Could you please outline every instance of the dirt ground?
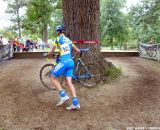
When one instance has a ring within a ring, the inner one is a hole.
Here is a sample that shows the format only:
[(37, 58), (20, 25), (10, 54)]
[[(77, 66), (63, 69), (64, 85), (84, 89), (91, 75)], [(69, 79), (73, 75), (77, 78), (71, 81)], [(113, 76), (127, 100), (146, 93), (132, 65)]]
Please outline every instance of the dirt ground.
[(58, 96), (57, 92), (52, 92), (45, 89), (42, 85), (39, 79), (39, 71), (42, 65), (46, 63), (46, 60), (34, 59), (17, 59), (6, 61), (0, 63), (0, 130), (4, 129), (5, 130), (160, 130), (160, 62), (153, 61), (136, 57), (130, 57), (126, 58), (106, 58), (106, 60), (111, 61), (122, 70), (122, 75), (117, 79), (107, 84), (102, 83), (97, 87), (89, 89), (78, 86), (76, 88), (81, 105), (81, 109), (78, 111), (66, 111), (64, 106), (57, 108), (53, 105), (58, 101)]

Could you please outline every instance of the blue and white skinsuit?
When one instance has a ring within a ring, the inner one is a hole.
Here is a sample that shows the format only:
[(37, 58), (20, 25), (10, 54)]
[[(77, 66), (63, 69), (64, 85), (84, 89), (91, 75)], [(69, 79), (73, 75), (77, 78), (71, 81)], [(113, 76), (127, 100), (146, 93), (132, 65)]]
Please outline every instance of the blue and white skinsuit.
[(59, 49), (60, 55), (60, 61), (56, 67), (52, 70), (51, 75), (51, 76), (58, 77), (62, 74), (64, 74), (65, 77), (72, 77), (74, 65), (74, 61), (72, 59), (72, 46), (73, 48), (74, 44), (72, 44), (72, 41), (64, 35), (57, 37), (54, 43), (53, 42), (53, 47), (57, 47), (55, 48)]

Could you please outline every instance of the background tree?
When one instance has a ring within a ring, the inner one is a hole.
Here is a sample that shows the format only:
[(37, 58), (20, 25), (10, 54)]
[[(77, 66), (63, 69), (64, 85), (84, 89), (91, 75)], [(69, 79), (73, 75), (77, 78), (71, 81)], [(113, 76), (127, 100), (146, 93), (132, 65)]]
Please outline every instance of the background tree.
[(132, 7), (129, 12), (131, 25), (133, 28), (136, 36), (141, 42), (145, 42), (149, 41), (150, 37), (154, 37), (157, 38), (158, 41), (160, 41), (160, 18), (159, 20), (160, 12), (160, 1), (158, 0), (142, 0), (140, 3), (135, 6)]
[(0, 29), (0, 34), (4, 36), (6, 37), (4, 38), (9, 38), (9, 40), (11, 40), (15, 38), (17, 36), (16, 33), (15, 33), (11, 30), (9, 29), (11, 28), (8, 28), (4, 29)]
[(7, 8), (6, 13), (10, 14), (11, 16), (10, 21), (13, 21), (11, 22), (15, 24), (12, 26), (12, 29), (15, 29), (17, 31), (18, 29), (18, 34), (21, 39), (21, 22), (23, 17), (21, 16), (20, 15), (20, 9), (24, 7), (26, 5), (26, 1), (24, 0), (4, 0), (7, 4)]
[[(55, 30), (55, 26), (58, 24), (62, 23), (63, 18), (62, 17), (62, 4), (61, 0), (31, 0), (28, 2), (27, 9), (26, 17), (23, 22), (23, 28), (25, 29), (25, 33), (26, 35), (28, 34), (32, 39), (34, 35), (35, 40), (36, 39), (41, 38), (47, 45), (48, 41), (48, 37), (53, 38), (53, 30)], [(48, 35), (49, 33), (49, 37)]]
[(50, 22), (49, 27), (49, 38), (53, 39), (57, 36), (53, 34), (57, 34), (55, 33), (55, 29), (58, 25), (62, 25), (63, 23), (63, 17), (62, 4), (62, 0), (54, 0), (53, 3), (54, 7), (53, 5), (53, 10), (52, 14), (51, 19), (52, 22)]
[(124, 7), (126, 1), (124, 0), (101, 0), (101, 15), (100, 19), (101, 29), (101, 38), (103, 42), (103, 44), (101, 45), (110, 46), (113, 48), (113, 46), (119, 44), (121, 46), (123, 42), (125, 42), (127, 41), (128, 33), (128, 28), (127, 17), (122, 11), (122, 10)]
[(52, 8), (53, 7), (52, 0), (29, 0), (28, 4), (27, 5), (27, 10), (26, 14), (27, 16), (24, 21), (23, 23), (23, 27), (27, 30), (32, 34), (36, 34), (34, 33), (40, 34), (39, 37), (41, 34), (42, 41), (44, 41), (47, 45), (48, 41), (48, 26), (51, 21)]

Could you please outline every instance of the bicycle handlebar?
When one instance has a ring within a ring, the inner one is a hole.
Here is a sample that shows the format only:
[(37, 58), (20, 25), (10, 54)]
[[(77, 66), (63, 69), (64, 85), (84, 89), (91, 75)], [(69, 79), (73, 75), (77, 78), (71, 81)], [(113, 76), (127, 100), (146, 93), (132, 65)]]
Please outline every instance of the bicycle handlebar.
[[(81, 57), (83, 55), (81, 54), (90, 50), (87, 48), (84, 49), (79, 49), (80, 51), (80, 56), (78, 57)], [(57, 63), (59, 61), (60, 57), (59, 53), (56, 55), (54, 55), (58, 52), (56, 52), (52, 55), (53, 57), (56, 56), (56, 61)], [(44, 53), (43, 56), (48, 58), (46, 59), (49, 61), (51, 61), (48, 57), (50, 56), (49, 53)], [(75, 58), (76, 57), (72, 57), (73, 61)]]
[(56, 55), (56, 57), (60, 55), (59, 52), (54, 52), (53, 55), (49, 55), (49, 53), (45, 52), (47, 53), (43, 53), (43, 56), (46, 57), (51, 56), (55, 57)]
[(43, 53), (43, 56), (46, 57), (50, 54), (47, 53)]
[(90, 49), (87, 48), (83, 49), (78, 49), (82, 52), (85, 52), (89, 50)]

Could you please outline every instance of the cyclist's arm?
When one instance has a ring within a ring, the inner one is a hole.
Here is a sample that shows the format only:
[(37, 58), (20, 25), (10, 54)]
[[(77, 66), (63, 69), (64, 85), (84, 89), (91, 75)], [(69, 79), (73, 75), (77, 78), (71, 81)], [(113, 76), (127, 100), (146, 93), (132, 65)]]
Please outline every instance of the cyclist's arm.
[(78, 47), (76, 47), (73, 43), (72, 46), (73, 50), (75, 50), (76, 54), (75, 55), (81, 54), (80, 53), (80, 49), (79, 51)]
[(52, 55), (53, 55), (55, 51), (58, 46), (57, 42), (57, 38), (56, 40), (55, 38), (54, 43), (52, 43), (52, 48), (50, 52), (47, 54)]
[(54, 55), (53, 54), (56, 48), (56, 46), (53, 46), (51, 50), (48, 54), (50, 55)]
[(79, 53), (80, 53), (80, 49), (79, 51), (78, 46), (77, 48), (75, 44), (72, 44), (72, 46), (73, 50), (74, 50)]

